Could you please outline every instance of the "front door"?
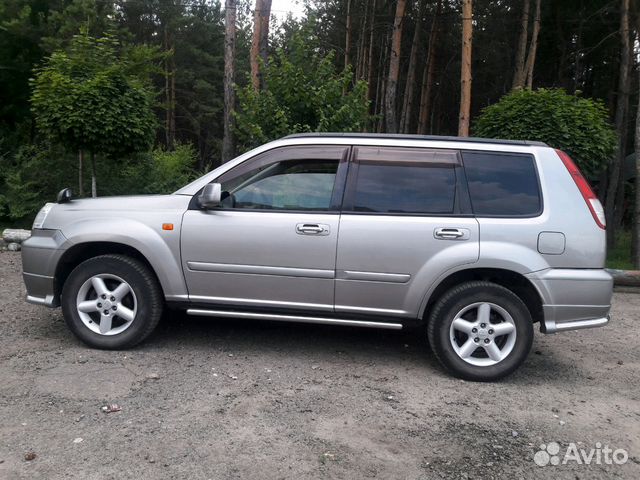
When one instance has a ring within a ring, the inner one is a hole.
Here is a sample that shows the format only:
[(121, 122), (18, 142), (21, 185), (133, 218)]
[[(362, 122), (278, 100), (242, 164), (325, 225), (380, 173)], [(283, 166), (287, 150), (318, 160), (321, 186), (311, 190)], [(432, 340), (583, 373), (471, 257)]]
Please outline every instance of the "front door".
[(231, 304), (249, 307), (265, 307), (333, 311), (335, 267), (340, 204), (346, 174), (349, 146), (286, 146), (266, 152), (231, 169), (214, 181), (222, 184), (223, 198), (222, 207), (213, 210), (191, 209), (184, 215), (181, 241), (183, 268), (191, 301), (216, 304)]

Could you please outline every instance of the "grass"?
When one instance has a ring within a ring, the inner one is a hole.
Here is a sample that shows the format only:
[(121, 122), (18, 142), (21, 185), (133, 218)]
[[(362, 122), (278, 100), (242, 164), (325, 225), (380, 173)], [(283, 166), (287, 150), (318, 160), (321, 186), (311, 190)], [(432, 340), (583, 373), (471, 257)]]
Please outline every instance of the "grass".
[(631, 231), (625, 230), (617, 233), (616, 246), (609, 252), (606, 265), (609, 268), (625, 270), (633, 270), (632, 253), (632, 236)]

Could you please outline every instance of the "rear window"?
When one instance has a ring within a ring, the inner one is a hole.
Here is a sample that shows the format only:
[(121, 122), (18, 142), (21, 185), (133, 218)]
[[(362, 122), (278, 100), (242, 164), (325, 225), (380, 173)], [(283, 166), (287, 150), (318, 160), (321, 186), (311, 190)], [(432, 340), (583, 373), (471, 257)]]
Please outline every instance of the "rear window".
[(418, 213), (429, 214), (449, 214), (454, 212), (456, 192), (456, 179), (457, 153), (445, 151), (438, 152), (416, 149), (363, 147), (358, 149), (357, 157), (358, 161), (357, 175), (352, 198), (352, 210), (359, 212), (414, 214)]
[(463, 160), (473, 210), (476, 215), (483, 216), (534, 216), (540, 213), (542, 209), (541, 198), (538, 179), (533, 157), (526, 154), (506, 154), (490, 152), (462, 152)]

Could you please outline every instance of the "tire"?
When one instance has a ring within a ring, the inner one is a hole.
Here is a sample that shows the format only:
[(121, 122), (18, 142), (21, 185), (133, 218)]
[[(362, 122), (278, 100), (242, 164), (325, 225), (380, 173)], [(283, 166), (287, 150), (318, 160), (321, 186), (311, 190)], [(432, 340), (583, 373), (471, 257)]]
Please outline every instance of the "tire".
[(435, 304), (428, 319), (427, 332), (429, 343), (439, 362), (456, 377), (473, 381), (493, 381), (503, 378), (517, 369), (525, 360), (531, 348), (533, 337), (533, 322), (529, 309), (516, 294), (502, 286), (486, 281), (475, 281), (464, 283), (446, 292)]
[(161, 317), (164, 305), (162, 290), (153, 272), (143, 263), (126, 255), (110, 254), (95, 257), (85, 261), (77, 266), (68, 277), (62, 290), (61, 301), (64, 318), (69, 328), (81, 341), (94, 348), (113, 350), (130, 348), (145, 340), (155, 329)]

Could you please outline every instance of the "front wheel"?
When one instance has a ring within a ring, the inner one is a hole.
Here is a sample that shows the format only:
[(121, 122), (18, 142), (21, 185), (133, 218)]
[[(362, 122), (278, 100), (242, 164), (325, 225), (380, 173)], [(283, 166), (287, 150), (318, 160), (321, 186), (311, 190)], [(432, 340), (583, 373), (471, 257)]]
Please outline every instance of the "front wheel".
[(62, 306), (64, 318), (71, 331), (81, 340), (92, 347), (103, 349), (122, 349), (132, 347), (145, 339), (155, 329), (161, 316), (163, 308), (163, 295), (157, 280), (148, 267), (136, 259), (123, 255), (113, 255), (97, 256), (83, 262), (72, 271), (64, 285), (62, 293)]
[(431, 347), (439, 361), (456, 376), (464, 379), (476, 381), (491, 381), (500, 379), (512, 373), (526, 358), (532, 345), (533, 335), (533, 323), (529, 310), (519, 297), (509, 290), (499, 285), (484, 281), (475, 281), (462, 284), (446, 292), (436, 303), (428, 321), (428, 336)]

